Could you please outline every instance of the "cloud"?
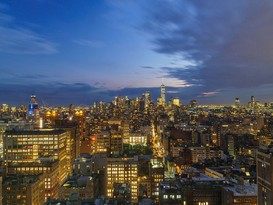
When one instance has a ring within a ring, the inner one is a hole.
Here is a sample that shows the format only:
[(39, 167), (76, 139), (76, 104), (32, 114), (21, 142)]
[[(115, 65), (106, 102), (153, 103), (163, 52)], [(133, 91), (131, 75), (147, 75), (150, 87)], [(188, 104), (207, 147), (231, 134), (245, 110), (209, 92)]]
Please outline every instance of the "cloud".
[(102, 93), (97, 93), (101, 90), (87, 84), (81, 83), (74, 83), (52, 82), (46, 83), (39, 83), (25, 84), (19, 83), (15, 84), (15, 83), (10, 84), (6, 83), (0, 83), (0, 96), (6, 96), (5, 99), (8, 99), (8, 102), (0, 102), (1, 103), (7, 103), (13, 105), (27, 104), (29, 100), (29, 96), (32, 94), (36, 95), (38, 100), (43, 101), (44, 105), (49, 106), (59, 106), (63, 105), (66, 106), (71, 103), (79, 105), (83, 104), (86, 105), (91, 105), (92, 102), (96, 100), (109, 99)]
[(93, 41), (82, 39), (78, 39), (80, 40), (75, 40), (74, 42), (80, 45), (81, 45), (94, 48), (100, 48), (105, 47), (105, 44), (101, 42), (97, 41)]
[(53, 43), (36, 34), (29, 30), (16, 28), (16, 29), (4, 27), (0, 27), (0, 50), (1, 52), (17, 54), (52, 54), (57, 52), (56, 45)]
[(169, 90), (171, 91), (167, 91), (167, 93), (173, 94), (177, 94), (178, 92), (179, 91)]
[(202, 92), (204, 93), (200, 93), (202, 94), (197, 97), (209, 97), (214, 96), (220, 93), (221, 92)]
[(7, 10), (3, 3), (0, 6), (0, 52), (15, 54), (52, 54), (57, 52), (57, 48), (56, 44), (48, 40), (44, 37), (29, 29), (25, 27), (21, 27), (18, 25), (16, 25), (16, 22), (13, 16), (9, 15), (1, 10)]
[(154, 69), (154, 67), (150, 66), (142, 66), (142, 68), (149, 69)]
[(41, 83), (43, 82), (48, 83), (49, 81), (56, 80), (56, 81), (61, 77), (58, 75), (50, 75), (38, 74), (34, 72), (31, 73), (33, 74), (28, 74), (17, 72), (13, 72), (8, 70), (2, 69), (0, 72), (0, 80), (2, 83), (13, 84), (27, 84), (31, 83), (32, 84), (37, 83)]
[(271, 83), (273, 76), (273, 39), (272, 41), (273, 31), (272, 23), (273, 17), (273, 3), (268, 1), (263, 2), (243, 0), (239, 2), (235, 0), (223, 1), (214, 1), (176, 0), (170, 1), (162, 0), (161, 2), (151, 3), (147, 8), (147, 14), (144, 25), (140, 28), (150, 34), (156, 52), (167, 55), (175, 56), (180, 55), (181, 59), (191, 61), (196, 65), (185, 66), (187, 67), (162, 68), (167, 72), (169, 77), (174, 77), (185, 81), (191, 84), (199, 84), (199, 94), (213, 92), (218, 89), (237, 89), (241, 88), (252, 89), (256, 87)]

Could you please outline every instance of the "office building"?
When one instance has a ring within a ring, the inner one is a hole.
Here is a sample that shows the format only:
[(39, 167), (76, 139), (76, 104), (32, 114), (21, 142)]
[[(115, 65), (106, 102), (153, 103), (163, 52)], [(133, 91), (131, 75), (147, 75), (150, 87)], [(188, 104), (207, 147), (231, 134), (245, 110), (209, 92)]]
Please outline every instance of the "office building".
[(3, 158), (3, 140), (4, 132), (6, 131), (7, 123), (6, 123), (2, 121), (0, 121), (0, 159)]
[(92, 142), (92, 154), (101, 153), (110, 153), (111, 137), (110, 132), (106, 131), (102, 131), (102, 132), (91, 136)]
[[(52, 160), (57, 161), (58, 165), (57, 167), (58, 171), (58, 178), (57, 182), (60, 184), (64, 182), (68, 175), (70, 171), (69, 167), (72, 167), (71, 160), (70, 143), (68, 143), (70, 136), (70, 132), (68, 131), (52, 129), (44, 129), (40, 130), (7, 130), (4, 135), (4, 159), (10, 172), (13, 166), (22, 166), (26, 168), (25, 171), (32, 169), (36, 169), (32, 164), (38, 161), (47, 161), (48, 159)], [(37, 169), (50, 169), (43, 167), (44, 163), (37, 167)], [(55, 194), (54, 192), (48, 195)]]
[(2, 189), (3, 191), (2, 186), (2, 176), (0, 176), (0, 191), (1, 189), (0, 194), (0, 205), (2, 205), (2, 191), (3, 193)]
[(261, 146), (259, 150), (257, 150), (256, 155), (257, 176), (258, 196), (258, 204), (261, 205), (266, 205), (273, 204), (273, 158), (272, 153), (273, 155), (273, 149), (268, 147), (266, 145), (262, 146)]
[(130, 140), (129, 141), (130, 136), (129, 138), (130, 134), (130, 125), (129, 121), (125, 120), (123, 122), (122, 120), (121, 126), (121, 130), (122, 134), (123, 144), (128, 144)]
[(8, 167), (7, 168), (7, 172), (10, 174), (15, 174), (24, 176), (44, 174), (45, 178), (44, 180), (45, 182), (45, 198), (49, 197), (53, 198), (57, 198), (58, 196), (58, 186), (62, 183), (62, 179), (58, 177), (60, 176), (59, 172), (63, 171), (59, 168), (59, 161), (50, 159), (43, 158), (42, 161), (39, 160), (35, 162), (19, 163), (10, 163)]
[(42, 173), (41, 175), (27, 176), (22, 176), (18, 175), (10, 176), (6, 177), (3, 183), (3, 190), (2, 188), (3, 196), (3, 204), (8, 205), (13, 205), (17, 204), (24, 205), (39, 205), (44, 204), (45, 200), (45, 187), (44, 176)]
[(222, 151), (221, 150), (213, 149), (209, 147), (205, 147), (202, 146), (198, 147), (190, 147), (192, 162), (195, 163), (203, 161), (206, 159), (209, 159), (217, 157), (217, 158), (222, 156), (221, 155)]
[(113, 131), (111, 131), (110, 146), (110, 154), (113, 154), (118, 155), (123, 153), (123, 141), (121, 132)]
[(183, 178), (179, 179), (181, 183), (182, 198), (183, 202), (183, 203), (180, 204), (187, 205), (221, 205), (222, 189), (225, 179), (219, 179), (211, 178), (192, 168), (187, 168), (189, 169), (185, 172), (188, 176), (187, 178)]
[(106, 195), (111, 198), (115, 198), (122, 197), (129, 199), (134, 203), (137, 203), (138, 199), (138, 158), (107, 158), (106, 173)]
[(160, 197), (159, 204), (162, 205), (170, 205), (168, 204), (177, 205), (181, 205), (182, 203), (182, 194), (180, 189), (179, 184), (168, 182), (160, 182)]
[(146, 134), (138, 132), (134, 132), (133, 134), (132, 132), (130, 133), (129, 142), (131, 144), (137, 144), (146, 145), (148, 141), (148, 138), (147, 140), (148, 136)]
[(222, 192), (222, 205), (257, 205), (257, 185), (255, 184), (243, 184), (241, 185), (230, 186), (228, 187), (223, 187)]
[(152, 159), (150, 160), (149, 171), (149, 177), (151, 181), (151, 194), (154, 199), (158, 202), (159, 202), (159, 194), (160, 182), (164, 181), (164, 167), (163, 163), (161, 159)]

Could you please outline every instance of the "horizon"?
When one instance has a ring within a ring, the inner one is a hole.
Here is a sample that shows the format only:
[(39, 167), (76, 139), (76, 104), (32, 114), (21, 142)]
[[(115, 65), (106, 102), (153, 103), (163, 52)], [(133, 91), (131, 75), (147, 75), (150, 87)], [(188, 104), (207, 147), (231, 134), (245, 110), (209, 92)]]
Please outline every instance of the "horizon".
[[(13, 104), (3, 103), (0, 105), (7, 105), (10, 107), (18, 107), (24, 105), (28, 105), (32, 95), (36, 96), (37, 102), (40, 108), (41, 107), (67, 107), (71, 105), (71, 104), (76, 106), (77, 107), (90, 106), (92, 107), (95, 102), (111, 103), (115, 98), (115, 97), (124, 98), (129, 96), (124, 96), (118, 95), (120, 96), (115, 96), (111, 99), (108, 101), (99, 100), (93, 101), (88, 104), (80, 104), (68, 103), (67, 105), (63, 104), (51, 105), (47, 105), (45, 101), (41, 98), (35, 94), (34, 93), (28, 96), (28, 101), (24, 102), (25, 103)], [(175, 96), (170, 96), (172, 97), (166, 97), (166, 101), (167, 103), (170, 102), (172, 98), (177, 98), (180, 100), (180, 104), (186, 106), (184, 105), (189, 105), (192, 100), (196, 100), (197, 102), (197, 106), (208, 106), (212, 105), (217, 106), (227, 106), (234, 105), (235, 103), (235, 97), (233, 103), (201, 103), (196, 99), (192, 99), (187, 102), (181, 102), (181, 99)], [(253, 96), (249, 96), (249, 101), (242, 101), (240, 97), (239, 99), (240, 101), (240, 105), (246, 105), (251, 101), (251, 97)], [(159, 95), (156, 97), (151, 95), (151, 99), (154, 104), (158, 103), (157, 102), (157, 99), (161, 97)], [(139, 98), (143, 97), (144, 93), (140, 93), (140, 94), (133, 98), (127, 98), (130, 100), (136, 100), (134, 99)], [(257, 100), (254, 95), (255, 102), (257, 102), (262, 104), (269, 103), (273, 103), (273, 102), (260, 101), (259, 99)], [(146, 91), (150, 92), (149, 90)]]

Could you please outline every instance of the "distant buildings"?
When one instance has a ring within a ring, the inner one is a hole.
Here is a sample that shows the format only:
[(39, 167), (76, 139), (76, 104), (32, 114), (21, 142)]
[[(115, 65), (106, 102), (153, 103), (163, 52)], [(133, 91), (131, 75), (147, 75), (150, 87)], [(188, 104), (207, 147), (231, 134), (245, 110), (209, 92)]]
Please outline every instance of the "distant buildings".
[[(149, 91), (134, 99), (117, 96), (110, 102), (95, 102), (93, 106), (75, 106), (71, 104), (69, 107), (39, 107), (35, 96), (31, 97), (28, 109), (24, 106), (15, 109), (3, 104), (0, 109), (0, 153), (3, 157), (0, 168), (0, 174), (3, 180), (3, 195), (5, 203), (16, 204), (39, 204), (46, 200), (48, 204), (95, 204), (161, 204), (194, 205), (271, 204), (272, 192), (271, 168), (272, 162), (273, 111), (271, 105), (263, 106), (252, 98), (249, 105), (242, 105), (238, 98), (233, 105), (198, 105), (196, 100), (192, 100), (189, 104), (182, 104), (178, 98), (174, 97), (167, 103), (166, 94), (166, 87), (162, 84), (160, 88), (160, 96), (157, 103), (153, 102)], [(263, 142), (268, 146), (262, 147)], [(13, 187), (18, 191), (12, 192)]]
[(166, 93), (165, 86), (163, 83), (161, 86), (161, 95), (162, 105), (165, 106), (166, 104)]

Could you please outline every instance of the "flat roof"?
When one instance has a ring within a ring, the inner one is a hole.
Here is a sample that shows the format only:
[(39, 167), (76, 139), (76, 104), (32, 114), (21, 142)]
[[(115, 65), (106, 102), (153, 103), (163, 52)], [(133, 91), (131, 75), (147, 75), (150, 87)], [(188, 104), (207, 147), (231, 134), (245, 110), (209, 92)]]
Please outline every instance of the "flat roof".
[(7, 130), (6, 129), (5, 134), (12, 135), (54, 135), (54, 134), (56, 135), (61, 134), (67, 132), (67, 131), (60, 129), (48, 129), (42, 130), (44, 129), (34, 130), (19, 130), (13, 129), (11, 130)]
[(257, 184), (246, 184), (248, 185), (239, 186), (239, 185), (232, 187), (224, 187), (224, 189), (229, 191), (233, 193), (233, 196), (238, 196), (236, 197), (243, 196), (252, 196), (257, 197), (258, 192), (257, 189)]

